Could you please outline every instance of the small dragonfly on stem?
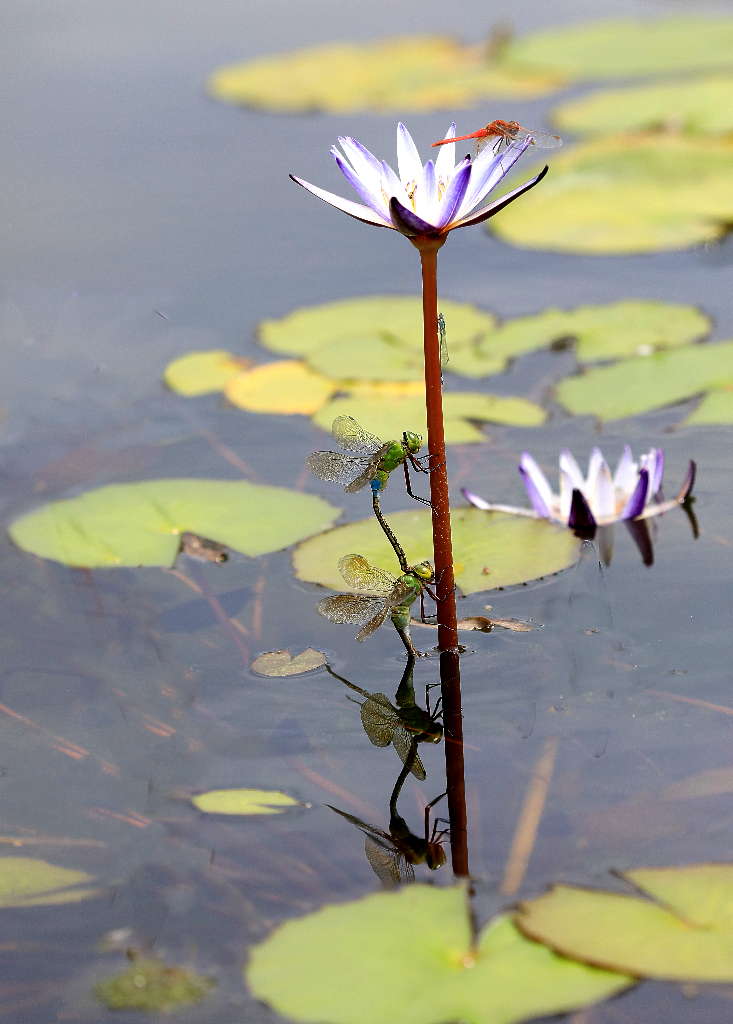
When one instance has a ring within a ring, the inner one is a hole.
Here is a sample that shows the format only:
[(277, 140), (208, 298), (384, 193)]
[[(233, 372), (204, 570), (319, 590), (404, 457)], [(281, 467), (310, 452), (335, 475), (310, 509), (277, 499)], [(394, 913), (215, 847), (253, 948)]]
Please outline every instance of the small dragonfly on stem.
[(495, 153), (503, 147), (516, 142), (521, 143), (527, 140), (540, 148), (549, 149), (556, 148), (562, 145), (562, 137), (546, 132), (527, 128), (514, 121), (507, 121), (496, 119), (477, 131), (466, 135), (442, 139), (433, 143), (433, 147), (461, 141), (476, 140), (478, 151), (491, 140)]
[(409, 633), (410, 609), (419, 596), (421, 603), (421, 618), (424, 622), (424, 593), (437, 602), (436, 596), (430, 586), (435, 580), (432, 562), (424, 561), (407, 568), (400, 577), (372, 565), (360, 554), (348, 554), (340, 559), (338, 568), (347, 585), (362, 593), (337, 595), (322, 599), (318, 605), (318, 612), (332, 622), (363, 626), (355, 638), (360, 641), (367, 640), (389, 616), (409, 654), (414, 657), (422, 656), (414, 646)]

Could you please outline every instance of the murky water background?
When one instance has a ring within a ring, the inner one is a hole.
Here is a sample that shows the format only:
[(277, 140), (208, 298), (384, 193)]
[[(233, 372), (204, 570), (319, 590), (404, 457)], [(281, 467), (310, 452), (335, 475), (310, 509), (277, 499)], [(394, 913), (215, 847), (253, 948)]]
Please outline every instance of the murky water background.
[[(219, 63), (309, 43), (423, 29), (480, 37), (503, 12), (469, 0), (457, 26), (445, 5), (428, 0), (415, 10), (327, 3), (105, 3), (8, 0), (2, 44), (6, 100), (3, 157), (0, 336), (3, 350), (1, 504), (5, 522), (38, 503), (104, 484), (164, 476), (241, 477), (293, 486), (302, 478), (303, 457), (325, 439), (305, 418), (253, 416), (228, 407), (217, 397), (188, 400), (168, 394), (158, 381), (168, 359), (194, 348), (221, 347), (256, 356), (255, 324), (303, 304), (380, 291), (415, 293), (417, 261), (403, 239), (347, 221), (291, 186), (288, 170), (335, 188), (328, 148), (338, 134), (351, 133), (385, 156), (393, 153), (393, 117), (271, 116), (217, 105), (203, 96), (203, 78)], [(292, 579), (287, 552), (254, 561), (235, 554), (225, 567), (180, 563), (186, 579), (160, 570), (80, 572), (37, 561), (2, 541), (5, 623), (0, 639), (0, 841), (5, 849), (88, 870), (110, 888), (104, 898), (70, 907), (3, 911), (0, 1017), (28, 1024), (108, 1019), (87, 993), (96, 979), (123, 968), (123, 957), (95, 948), (110, 929), (131, 928), (128, 944), (184, 959), (220, 979), (216, 994), (185, 1018), (219, 1024), (272, 1019), (241, 989), (240, 968), (246, 946), (281, 919), (376, 888), (358, 833), (322, 805), (329, 801), (386, 827), (388, 797), (400, 767), (393, 751), (370, 747), (345, 688), (325, 672), (284, 680), (255, 677), (246, 666), (262, 649), (322, 646), (337, 670), (366, 689), (391, 691), (403, 671), (398, 639), (387, 629), (358, 650), (348, 630), (328, 625), (315, 612), (318, 590)], [(681, 512), (657, 523), (655, 567), (645, 568), (624, 528), (617, 528), (612, 565), (602, 570), (592, 546), (569, 572), (524, 588), (470, 597), (459, 611), (533, 620), (532, 633), (473, 634), (463, 670), (470, 859), (482, 918), (507, 902), (499, 890), (525, 791), (542, 752), (557, 750), (545, 811), (521, 893), (533, 895), (554, 879), (613, 886), (609, 868), (731, 858), (731, 795), (692, 796), (673, 785), (698, 773), (728, 769), (733, 793), (730, 693), (730, 431), (671, 428), (684, 417), (680, 407), (603, 429), (557, 411), (545, 429), (488, 428), (493, 444), (451, 449), (451, 483), (521, 504), (516, 458), (526, 446), (547, 466), (566, 444), (584, 458), (596, 442), (615, 460), (624, 444), (665, 447), (670, 493), (693, 456), (699, 465), (697, 542)], [(694, 302), (714, 316), (714, 339), (732, 338), (730, 245), (657, 256), (598, 258), (511, 250), (476, 230), (455, 233), (441, 255), (441, 293), (506, 315), (633, 297)], [(584, 1024), (650, 1020), (692, 1023), (724, 1018), (731, 992), (722, 988), (691, 999), (674, 986), (649, 985), (583, 1017)], [(249, 785), (285, 789), (314, 807), (278, 818), (225, 822), (199, 816), (180, 796), (188, 789)], [(657, 14), (682, 4), (607, 3), (603, 11), (577, 0), (549, 6), (516, 0), (510, 13), (519, 31), (608, 13)], [(525, 357), (487, 387), (538, 399), (573, 364), (570, 354)], [(406, 784), (399, 809), (419, 829), (423, 803), (443, 789), (443, 751), (422, 749), (429, 781)], [(442, 114), (407, 118), (420, 145), (439, 137), (449, 118)], [(307, 479), (305, 486), (344, 506), (347, 520), (367, 514), (362, 504)], [(511, 104), (511, 116), (539, 126), (552, 101)], [(198, 589), (212, 592), (249, 635), (223, 627)], [(435, 660), (416, 668), (417, 690), (438, 678)], [(397, 486), (384, 498), (387, 511), (405, 506)], [(482, 117), (458, 112), (469, 129)], [(18, 851), (7, 837), (33, 838)]]

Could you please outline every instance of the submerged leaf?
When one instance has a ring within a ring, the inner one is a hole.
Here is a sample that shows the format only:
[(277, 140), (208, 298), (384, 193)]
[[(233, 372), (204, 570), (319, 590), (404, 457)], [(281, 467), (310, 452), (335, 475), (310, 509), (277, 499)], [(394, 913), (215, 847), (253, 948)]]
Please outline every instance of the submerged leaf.
[(709, 389), (733, 385), (733, 341), (720, 343), (697, 345), (670, 352), (660, 352), (648, 357), (625, 360), (614, 365), (590, 370), (582, 375), (566, 378), (557, 385), (556, 394), (559, 401), (572, 413), (593, 415), (606, 421), (639, 414), (684, 400)]
[[(571, 531), (545, 521), (463, 507), (452, 512), (454, 568), (457, 585), (466, 594), (518, 584), (565, 569), (577, 560), (580, 543)], [(328, 531), (299, 545), (294, 552), (293, 561), (298, 578), (337, 590), (343, 590), (343, 581), (338, 569), (339, 558), (347, 551), (359, 552), (369, 563), (393, 572), (397, 569), (394, 553), (374, 517)], [(417, 508), (388, 515), (387, 520), (404, 548), (410, 565), (432, 556), (432, 531), (430, 510)]]
[(339, 382), (314, 372), (299, 361), (288, 360), (263, 365), (229, 379), (225, 386), (226, 397), (234, 405), (252, 412), (308, 415), (318, 410), (339, 387)]
[(502, 239), (521, 246), (573, 252), (618, 253), (677, 249), (723, 237), (733, 219), (733, 191), (729, 185), (733, 174), (733, 143), (729, 140), (699, 140), (683, 136), (641, 136), (606, 137), (571, 148), (554, 158), (552, 172), (541, 185), (489, 223)]
[(564, 954), (644, 977), (679, 980), (733, 982), (733, 864), (695, 864), (683, 867), (638, 869), (622, 873), (622, 877), (656, 902), (614, 893), (558, 885), (542, 897), (522, 904), (517, 920), (524, 932)]
[(241, 373), (251, 365), (251, 361), (236, 356), (225, 350), (207, 350), (190, 352), (170, 362), (164, 372), (165, 383), (172, 390), (183, 395), (192, 396), (221, 391), (229, 379)]
[(206, 977), (180, 967), (172, 967), (153, 957), (136, 957), (128, 970), (99, 982), (94, 988), (95, 997), (110, 1010), (133, 1010), (151, 1013), (166, 1013), (200, 1002), (216, 983), (214, 979)]
[(545, 30), (519, 39), (509, 45), (503, 55), (503, 65), (514, 68), (537, 69), (579, 79), (598, 79), (708, 69), (733, 66), (733, 18), (684, 15), (675, 17), (639, 20), (631, 19), (601, 20)]
[(320, 667), (326, 664), (326, 658), (323, 652), (309, 648), (294, 656), (287, 650), (281, 650), (264, 653), (255, 659), (251, 666), (252, 670), (265, 676), (280, 677), (301, 674)]
[(16, 546), (33, 554), (76, 567), (172, 566), (178, 553), (182, 534), (188, 531), (253, 557), (281, 549), (332, 524), (341, 511), (319, 498), (282, 488), (244, 482), (200, 479), (163, 479), (137, 483), (112, 485), (81, 494), (77, 498), (50, 503), (13, 521), (8, 531)]
[(215, 98), (228, 102), (271, 110), (309, 113), (315, 110), (340, 113), (361, 110), (429, 111), (469, 106), (478, 99), (504, 97), (534, 97), (550, 91), (562, 84), (560, 75), (533, 71), (507, 69), (489, 60), (487, 48), (476, 46), (467, 47), (450, 38), (434, 36), (408, 36), (361, 44), (333, 43), (220, 67), (209, 78), (208, 90)]
[(373, 894), (355, 902), (326, 908), (279, 927), (267, 940), (253, 949), (245, 974), (253, 994), (290, 1019), (331, 1024), (372, 1024), (376, 1021), (399, 1021), (403, 1024), (441, 1024), (459, 1020), (465, 1024), (508, 1024), (577, 1008), (613, 995), (633, 983), (630, 978), (563, 959), (543, 946), (523, 938), (508, 917), (498, 917), (485, 928), (473, 948), (464, 887), (441, 888), (412, 885), (395, 892)]
[(248, 815), (268, 815), (282, 813), (285, 809), (300, 805), (298, 801), (284, 793), (277, 791), (243, 788), (214, 790), (193, 796), (191, 801), (197, 809), (205, 813), (243, 816)]
[(0, 907), (25, 907), (47, 905), (56, 905), (79, 902), (97, 894), (98, 890), (91, 888), (87, 883), (93, 882), (93, 878), (84, 872), (58, 866), (39, 859), (12, 856), (0, 858)]

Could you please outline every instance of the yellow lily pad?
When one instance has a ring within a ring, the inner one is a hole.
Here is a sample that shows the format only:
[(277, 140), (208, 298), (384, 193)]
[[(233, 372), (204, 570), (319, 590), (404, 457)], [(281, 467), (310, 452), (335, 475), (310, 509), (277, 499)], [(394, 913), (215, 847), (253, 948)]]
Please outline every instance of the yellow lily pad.
[(251, 360), (240, 358), (225, 350), (207, 350), (190, 352), (170, 362), (164, 372), (164, 381), (171, 390), (186, 396), (194, 396), (223, 390), (228, 380), (239, 374), (251, 365)]
[(575, 414), (593, 415), (605, 421), (635, 415), (678, 402), (708, 390), (733, 385), (733, 340), (722, 343), (695, 345), (668, 352), (659, 352), (644, 358), (627, 359), (610, 366), (592, 369), (581, 375), (564, 379), (556, 386), (556, 396), (565, 408)]
[(326, 658), (323, 652), (311, 648), (307, 649), (293, 656), (288, 650), (282, 650), (266, 652), (256, 658), (251, 665), (252, 670), (262, 675), (274, 677), (282, 677), (301, 674), (323, 666), (326, 662)]
[(178, 554), (182, 533), (193, 533), (253, 557), (287, 547), (294, 542), (332, 525), (341, 510), (316, 497), (287, 489), (245, 482), (204, 479), (164, 479), (136, 483), (105, 486), (71, 499), (50, 503), (15, 520), (8, 529), (13, 542), (24, 551), (76, 567), (172, 566)]
[[(541, 407), (524, 398), (469, 392), (449, 392), (444, 394), (444, 420), (446, 444), (480, 443), (487, 438), (471, 421), (496, 423), (518, 426), (535, 426), (544, 423), (547, 414)], [(345, 397), (332, 400), (313, 416), (314, 422), (329, 432), (335, 417), (342, 415), (351, 415), (368, 430), (383, 438), (400, 437), (404, 430), (410, 430), (428, 437), (424, 395), (398, 397), (376, 395), (372, 397)]]
[[(563, 570), (577, 561), (580, 543), (571, 531), (544, 520), (487, 512), (470, 507), (460, 507), (452, 511), (454, 570), (457, 584), (465, 595), (522, 583)], [(341, 591), (345, 589), (338, 567), (339, 559), (347, 552), (358, 552), (374, 565), (399, 573), (394, 553), (375, 519), (371, 517), (333, 529), (300, 544), (292, 555), (297, 578)], [(387, 519), (403, 547), (411, 565), (432, 557), (432, 526), (430, 510), (419, 508), (415, 502), (415, 508), (387, 515)]]
[(512, 41), (502, 54), (502, 66), (518, 69), (539, 70), (578, 79), (598, 79), (733, 67), (733, 18), (683, 15), (665, 18), (600, 20), (541, 31)]
[(584, 143), (553, 158), (552, 170), (539, 189), (533, 190), (491, 222), (494, 231), (503, 239), (516, 245), (560, 251), (599, 253), (619, 253), (673, 250), (722, 238), (733, 218), (733, 190), (729, 187), (733, 172), (733, 140), (701, 140), (683, 136), (660, 135), (656, 136), (614, 136)]
[(131, 1010), (157, 1014), (165, 1014), (200, 1002), (216, 984), (215, 980), (180, 967), (170, 966), (157, 958), (134, 956), (132, 965), (125, 971), (99, 982), (94, 988), (95, 997), (110, 1010)]
[(715, 982), (733, 982), (733, 864), (694, 864), (676, 868), (646, 868), (623, 872), (622, 877), (651, 898), (644, 900), (631, 896), (559, 885), (540, 898), (521, 904), (517, 920), (523, 932), (563, 954), (637, 976), (661, 979)]
[(229, 65), (217, 69), (209, 78), (207, 87), (210, 95), (225, 102), (283, 112), (311, 112), (315, 110), (337, 113), (365, 110), (394, 111), (426, 111), (466, 107), (481, 99), (541, 96), (563, 84), (563, 76), (553, 73), (511, 69), (492, 61), (485, 46), (465, 46), (448, 37), (428, 36), (406, 36), (365, 43), (332, 43)]
[(705, 134), (718, 135), (733, 133), (733, 74), (719, 74), (696, 79), (608, 90), (599, 90), (575, 100), (559, 105), (553, 112), (553, 122), (560, 131), (583, 135), (594, 135), (647, 130), (677, 132), (695, 135)]
[(99, 890), (88, 886), (94, 879), (84, 872), (66, 868), (33, 858), (11, 856), (0, 858), (0, 907), (23, 907), (67, 904), (81, 901), (97, 894)]
[(733, 424), (733, 378), (731, 384), (724, 388), (711, 391), (705, 395), (694, 411), (683, 421), (683, 425), (689, 426), (696, 425), (728, 425)]
[(299, 806), (299, 801), (282, 792), (258, 789), (242, 788), (214, 790), (193, 796), (190, 800), (196, 808), (204, 813), (242, 816), (253, 815), (269, 815), (281, 813), (288, 808)]
[(328, 907), (280, 926), (252, 951), (244, 974), (253, 994), (287, 1019), (332, 1024), (372, 1024), (376, 1021), (399, 1021), (403, 1024), (441, 1024), (459, 1020), (465, 1024), (509, 1024), (568, 1011), (606, 998), (633, 984), (632, 978), (570, 961), (523, 937), (509, 917), (501, 916), (488, 923), (472, 944), (465, 888), (412, 885), (395, 892), (373, 894), (355, 902)]
[(331, 395), (341, 387), (340, 383), (313, 371), (299, 361), (286, 360), (260, 366), (229, 379), (224, 388), (227, 399), (234, 405), (251, 412), (307, 415), (316, 412)]

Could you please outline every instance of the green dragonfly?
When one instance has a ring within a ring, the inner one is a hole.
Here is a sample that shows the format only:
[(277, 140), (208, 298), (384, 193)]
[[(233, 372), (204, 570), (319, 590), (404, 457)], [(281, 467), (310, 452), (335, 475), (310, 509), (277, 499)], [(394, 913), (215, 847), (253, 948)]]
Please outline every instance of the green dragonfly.
[(437, 323), (440, 351), (440, 359), (441, 367), (444, 367), (450, 361), (447, 344), (447, 336), (445, 316), (439, 312), (437, 319)]
[(372, 565), (360, 554), (348, 554), (339, 559), (338, 568), (347, 585), (363, 593), (355, 594), (342, 594), (322, 599), (318, 605), (318, 612), (330, 621), (363, 626), (355, 638), (360, 641), (367, 640), (389, 616), (409, 654), (413, 657), (420, 656), (411, 639), (409, 631), (410, 610), (417, 597), (421, 599), (422, 617), (424, 621), (424, 592), (434, 600), (438, 599), (428, 584), (435, 582), (434, 570), (431, 562), (424, 561), (410, 567), (399, 577)]

